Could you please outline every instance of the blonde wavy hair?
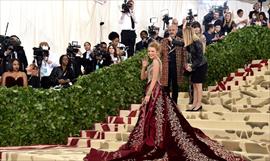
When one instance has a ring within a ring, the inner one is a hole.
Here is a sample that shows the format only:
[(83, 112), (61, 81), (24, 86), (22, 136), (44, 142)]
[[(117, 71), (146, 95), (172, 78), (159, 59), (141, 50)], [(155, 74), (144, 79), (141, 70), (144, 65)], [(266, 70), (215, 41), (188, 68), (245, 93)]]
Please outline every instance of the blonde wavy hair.
[(154, 41), (152, 42), (148, 45), (148, 49), (150, 47), (155, 48), (158, 54), (160, 55), (161, 49), (160, 44), (158, 42)]
[(183, 32), (183, 40), (184, 38), (185, 47), (190, 45), (191, 44), (195, 41), (200, 40), (200, 37), (199, 39), (198, 35), (195, 34), (194, 29), (190, 27), (186, 27)]

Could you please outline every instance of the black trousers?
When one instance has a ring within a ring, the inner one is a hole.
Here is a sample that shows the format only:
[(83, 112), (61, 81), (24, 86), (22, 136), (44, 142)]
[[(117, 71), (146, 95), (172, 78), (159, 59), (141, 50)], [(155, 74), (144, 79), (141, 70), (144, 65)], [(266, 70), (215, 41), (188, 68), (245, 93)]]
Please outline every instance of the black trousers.
[(49, 77), (50, 76), (45, 76), (41, 78), (41, 82), (39, 83), (41, 83), (41, 87), (45, 89), (49, 89), (51, 87), (51, 83)]
[(177, 72), (176, 65), (173, 65), (169, 64), (168, 79), (168, 85), (166, 88), (165, 86), (165, 90), (169, 96), (170, 92), (170, 88), (172, 87), (172, 97), (173, 101), (177, 104), (178, 96), (178, 91), (177, 76)]
[(122, 30), (121, 35), (121, 43), (123, 43), (127, 48), (128, 46), (127, 55), (128, 53), (128, 57), (130, 57), (134, 55), (134, 50), (136, 39), (136, 32), (132, 30)]

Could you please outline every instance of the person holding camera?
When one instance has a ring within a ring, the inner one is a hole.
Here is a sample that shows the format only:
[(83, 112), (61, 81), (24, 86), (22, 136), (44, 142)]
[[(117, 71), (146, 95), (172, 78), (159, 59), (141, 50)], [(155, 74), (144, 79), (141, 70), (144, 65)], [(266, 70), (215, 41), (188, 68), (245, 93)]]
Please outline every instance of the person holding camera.
[(46, 89), (50, 88), (51, 84), (50, 85), (49, 77), (54, 67), (60, 66), (59, 65), (57, 62), (57, 58), (55, 53), (50, 52), (50, 48), (48, 43), (46, 42), (40, 42), (39, 47), (42, 52), (42, 59), (40, 67), (40, 86), (45, 89)]
[(128, 49), (127, 51), (128, 57), (130, 57), (134, 55), (134, 49), (136, 41), (135, 23), (137, 23), (134, 10), (134, 1), (132, 0), (128, 0), (126, 4), (125, 2), (122, 6), (122, 15), (119, 22), (121, 25), (121, 43), (122, 43), (129, 48)]
[(78, 41), (72, 41), (67, 48), (67, 54), (70, 60), (70, 66), (74, 72), (75, 76), (75, 78), (76, 78), (81, 75), (82, 75), (81, 67), (82, 65), (82, 59), (83, 55), (81, 51), (80, 50), (81, 46), (79, 44), (78, 46)]
[(136, 52), (139, 51), (146, 49), (147, 49), (148, 45), (152, 40), (152, 39), (148, 37), (148, 32), (145, 30), (144, 30), (140, 32), (141, 42), (140, 40), (137, 44), (136, 42)]
[(68, 55), (62, 55), (60, 58), (59, 62), (60, 66), (56, 67), (54, 67), (49, 77), (50, 81), (51, 82), (53, 87), (59, 86), (64, 88), (67, 87), (71, 86), (75, 81), (75, 77), (76, 78), (73, 70), (70, 66), (70, 57), (69, 59)]
[(96, 67), (96, 63), (97, 63), (96, 57), (94, 53), (91, 49), (91, 43), (89, 42), (85, 42), (84, 45), (85, 53), (84, 51), (82, 61), (82, 65), (84, 69), (84, 70), (83, 74), (85, 75), (90, 73), (94, 71), (95, 71)]
[(100, 63), (100, 68), (107, 66), (111, 66), (109, 65), (113, 64), (113, 62), (110, 54), (107, 50), (107, 44), (105, 42), (101, 42), (100, 45), (100, 52), (102, 57)]
[(183, 49), (184, 44), (181, 38), (177, 37), (178, 26), (174, 25), (170, 25), (168, 29), (169, 34), (169, 38), (164, 38), (161, 43), (161, 58), (163, 71), (162, 72), (161, 79), (161, 83), (165, 88), (165, 90), (169, 96), (170, 94), (170, 90), (172, 86), (172, 98), (177, 105), (178, 95), (178, 90), (179, 86), (183, 81), (184, 75), (183, 77), (184, 70), (184, 66), (186, 63), (186, 55)]
[(2, 56), (3, 66), (3, 72), (5, 72), (11, 70), (12, 68), (11, 60), (13, 59), (17, 59), (21, 62), (20, 71), (25, 71), (25, 70), (28, 65), (28, 63), (25, 52), (22, 46), (21, 47), (21, 42), (19, 38), (15, 35), (13, 35), (6, 39), (6, 40), (3, 46), (4, 46), (3, 51), (4, 51)]

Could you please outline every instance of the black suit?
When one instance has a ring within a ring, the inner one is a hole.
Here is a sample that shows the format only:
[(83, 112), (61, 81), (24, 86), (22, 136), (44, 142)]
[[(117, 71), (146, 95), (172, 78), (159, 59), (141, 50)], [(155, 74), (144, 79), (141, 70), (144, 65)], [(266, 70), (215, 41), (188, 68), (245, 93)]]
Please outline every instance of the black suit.
[[(67, 67), (66, 71), (63, 71), (62, 67), (60, 66), (58, 67), (54, 67), (49, 77), (49, 79), (52, 87), (53, 86), (59, 85), (59, 82), (57, 82), (61, 79), (67, 80), (68, 78), (73, 84), (75, 81), (75, 75), (73, 70), (71, 69), (73, 68)], [(64, 86), (68, 86), (68, 83), (64, 85)]]
[(140, 41), (137, 43), (136, 44), (136, 52), (139, 51), (144, 50), (142, 49), (147, 49), (149, 42), (150, 39), (149, 39), (145, 41)]
[(89, 58), (86, 58), (87, 52), (85, 52), (84, 54), (83, 52), (82, 64), (84, 68), (85, 72), (84, 74), (88, 74), (94, 71), (95, 71), (96, 67), (97, 61), (94, 55), (93, 54), (92, 52), (89, 56)]

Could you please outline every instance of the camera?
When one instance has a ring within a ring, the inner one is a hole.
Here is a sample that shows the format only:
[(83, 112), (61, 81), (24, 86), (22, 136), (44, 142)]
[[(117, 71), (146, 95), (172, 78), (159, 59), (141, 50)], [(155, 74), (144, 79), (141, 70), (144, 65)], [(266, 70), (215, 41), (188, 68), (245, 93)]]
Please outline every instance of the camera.
[(162, 21), (163, 19), (163, 22), (167, 25), (169, 25), (169, 20), (173, 19), (173, 17), (169, 17), (169, 15), (167, 13), (165, 16), (164, 14)]
[(14, 46), (12, 42), (13, 42), (11, 37), (7, 36), (0, 35), (0, 49), (4, 51), (8, 50), (8, 49), (12, 51), (14, 51)]
[(82, 46), (78, 45), (78, 41), (73, 41), (70, 43), (69, 44), (66, 50), (67, 54), (71, 60), (72, 59), (75, 58), (76, 54), (79, 52), (79, 48), (82, 48), (80, 47)]
[(172, 18), (173, 20), (173, 17), (169, 17), (169, 10), (167, 9), (165, 9), (161, 11), (161, 13), (163, 16), (162, 21), (164, 22), (163, 29), (165, 29), (165, 23), (168, 27), (169, 23), (169, 22)]
[(94, 53), (96, 57), (98, 57), (102, 56), (102, 53), (100, 49), (101, 44), (96, 44), (93, 49), (93, 53)]
[(121, 12), (125, 13), (129, 13), (129, 10), (132, 6), (132, 2), (125, 0), (124, 1), (124, 3), (122, 5), (122, 11)]
[(40, 67), (42, 63), (42, 61), (45, 57), (49, 57), (49, 50), (45, 50), (41, 47), (35, 47), (34, 46), (33, 51), (34, 60), (36, 60), (37, 65)]
[(197, 14), (193, 14), (192, 9), (189, 9), (188, 16), (186, 17), (187, 23), (187, 25), (190, 25), (193, 21), (194, 23), (194, 18), (198, 16)]

